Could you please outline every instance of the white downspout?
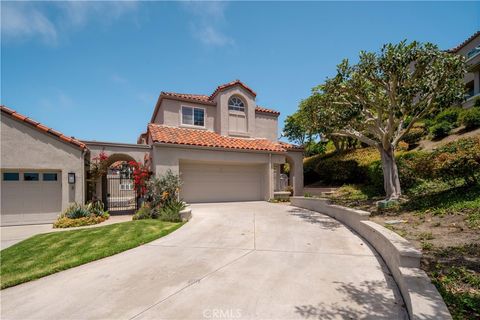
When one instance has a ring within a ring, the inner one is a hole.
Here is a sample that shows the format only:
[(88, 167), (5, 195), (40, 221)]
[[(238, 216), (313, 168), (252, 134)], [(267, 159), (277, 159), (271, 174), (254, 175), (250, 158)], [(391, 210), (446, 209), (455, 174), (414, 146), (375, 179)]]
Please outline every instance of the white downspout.
[(269, 199), (266, 200), (270, 200), (274, 198), (273, 191), (273, 186), (272, 181), (273, 183), (272, 165), (272, 155), (273, 154), (269, 153), (269, 169), (268, 173), (269, 183), (269, 191), (268, 189)]

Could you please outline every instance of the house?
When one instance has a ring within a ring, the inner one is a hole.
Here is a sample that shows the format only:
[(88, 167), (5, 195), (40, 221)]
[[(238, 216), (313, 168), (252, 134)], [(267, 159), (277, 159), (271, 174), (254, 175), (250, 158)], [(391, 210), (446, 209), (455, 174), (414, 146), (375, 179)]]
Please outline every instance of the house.
[(152, 145), (152, 163), (154, 172), (159, 175), (169, 169), (180, 174), (183, 182), (181, 197), (188, 202), (204, 202), (266, 200), (274, 198), (275, 186), (279, 184), (281, 164), (289, 163), (291, 184), (295, 195), (303, 194), (303, 149), (284, 143), (279, 142), (277, 137), (279, 112), (256, 105), (256, 93), (241, 81), (237, 80), (217, 87), (210, 95), (202, 95), (162, 92), (159, 97), (146, 132), (138, 139), (146, 139), (147, 144)]
[(72, 202), (82, 203), (85, 198), (85, 158), (88, 150), (84, 143), (72, 137), (68, 137), (63, 134), (17, 112), (4, 106), (1, 106), (1, 217), (1, 225), (31, 224), (51, 222)]
[(449, 50), (449, 52), (460, 55), (464, 56), (466, 60), (467, 70), (464, 79), (467, 89), (467, 94), (465, 102), (461, 105), (465, 108), (469, 108), (473, 106), (476, 100), (480, 98), (480, 31), (478, 31), (456, 47)]
[(109, 210), (132, 210), (132, 191), (126, 180), (115, 181), (124, 177), (113, 174), (106, 174), (97, 181), (87, 180), (86, 169), (91, 161), (102, 153), (107, 156), (107, 167), (126, 161), (146, 163), (154, 175), (161, 175), (169, 170), (179, 174), (182, 180), (181, 197), (189, 203), (204, 202), (268, 200), (283, 192), (285, 164), (289, 164), (289, 176), (288, 183), (295, 195), (303, 195), (303, 149), (280, 141), (277, 137), (279, 112), (256, 105), (256, 92), (238, 80), (217, 87), (210, 95), (202, 95), (164, 92), (160, 94), (145, 132), (140, 134), (137, 144), (118, 143), (95, 141), (80, 141), (72, 137), (68, 137), (2, 105), (1, 131), (2, 155), (2, 196), (1, 211), (2, 225), (50, 222), (72, 202), (84, 202), (94, 197), (101, 198)]
[[(164, 174), (168, 169), (180, 175), (182, 180), (181, 197), (188, 202), (205, 202), (267, 200), (274, 198), (276, 192), (280, 191), (280, 177), (282, 165), (290, 163), (290, 185), (295, 195), (303, 195), (303, 149), (277, 140), (279, 112), (256, 105), (256, 92), (238, 80), (219, 86), (209, 95), (163, 92), (159, 96), (146, 131), (140, 134), (136, 145), (118, 144), (94, 141), (84, 141), (91, 152), (91, 157), (95, 157), (101, 152), (107, 153), (112, 161), (125, 160), (148, 159), (152, 172), (157, 175)], [(109, 183), (98, 181), (95, 194), (108, 204)]]

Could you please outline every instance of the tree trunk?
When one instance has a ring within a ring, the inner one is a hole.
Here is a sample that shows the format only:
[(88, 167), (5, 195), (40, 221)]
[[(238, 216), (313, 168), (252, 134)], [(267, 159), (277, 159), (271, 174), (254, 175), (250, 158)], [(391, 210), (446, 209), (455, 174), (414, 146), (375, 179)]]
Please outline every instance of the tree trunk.
[(401, 190), (399, 176), (395, 158), (394, 154), (394, 150), (391, 145), (387, 151), (381, 146), (379, 146), (381, 157), (382, 167), (384, 179), (384, 187), (386, 194), (387, 199), (398, 199), (401, 195)]

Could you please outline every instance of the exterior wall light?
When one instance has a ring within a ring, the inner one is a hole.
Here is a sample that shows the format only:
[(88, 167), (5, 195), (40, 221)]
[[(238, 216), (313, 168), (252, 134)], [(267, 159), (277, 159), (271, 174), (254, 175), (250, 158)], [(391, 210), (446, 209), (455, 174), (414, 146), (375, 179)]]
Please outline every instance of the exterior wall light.
[(75, 177), (75, 173), (68, 173), (68, 183), (71, 184), (75, 184), (76, 179)]

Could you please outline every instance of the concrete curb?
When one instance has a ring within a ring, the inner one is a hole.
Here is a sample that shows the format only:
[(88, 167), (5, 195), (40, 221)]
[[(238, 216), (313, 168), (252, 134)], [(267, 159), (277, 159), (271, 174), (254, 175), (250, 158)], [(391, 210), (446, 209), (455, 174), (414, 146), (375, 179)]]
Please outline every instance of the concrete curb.
[(190, 220), (192, 216), (192, 211), (190, 207), (191, 206), (186, 206), (186, 208), (180, 211), (180, 216), (183, 222), (186, 222)]
[(354, 230), (371, 244), (384, 260), (392, 274), (399, 288), (405, 302), (410, 319), (415, 320), (446, 319), (452, 319), (447, 307), (441, 296), (424, 271), (420, 269), (421, 252), (413, 247), (406, 239), (376, 223), (368, 220), (371, 213), (364, 211), (330, 204), (328, 199), (297, 197), (291, 197), (291, 205), (329, 215)]

